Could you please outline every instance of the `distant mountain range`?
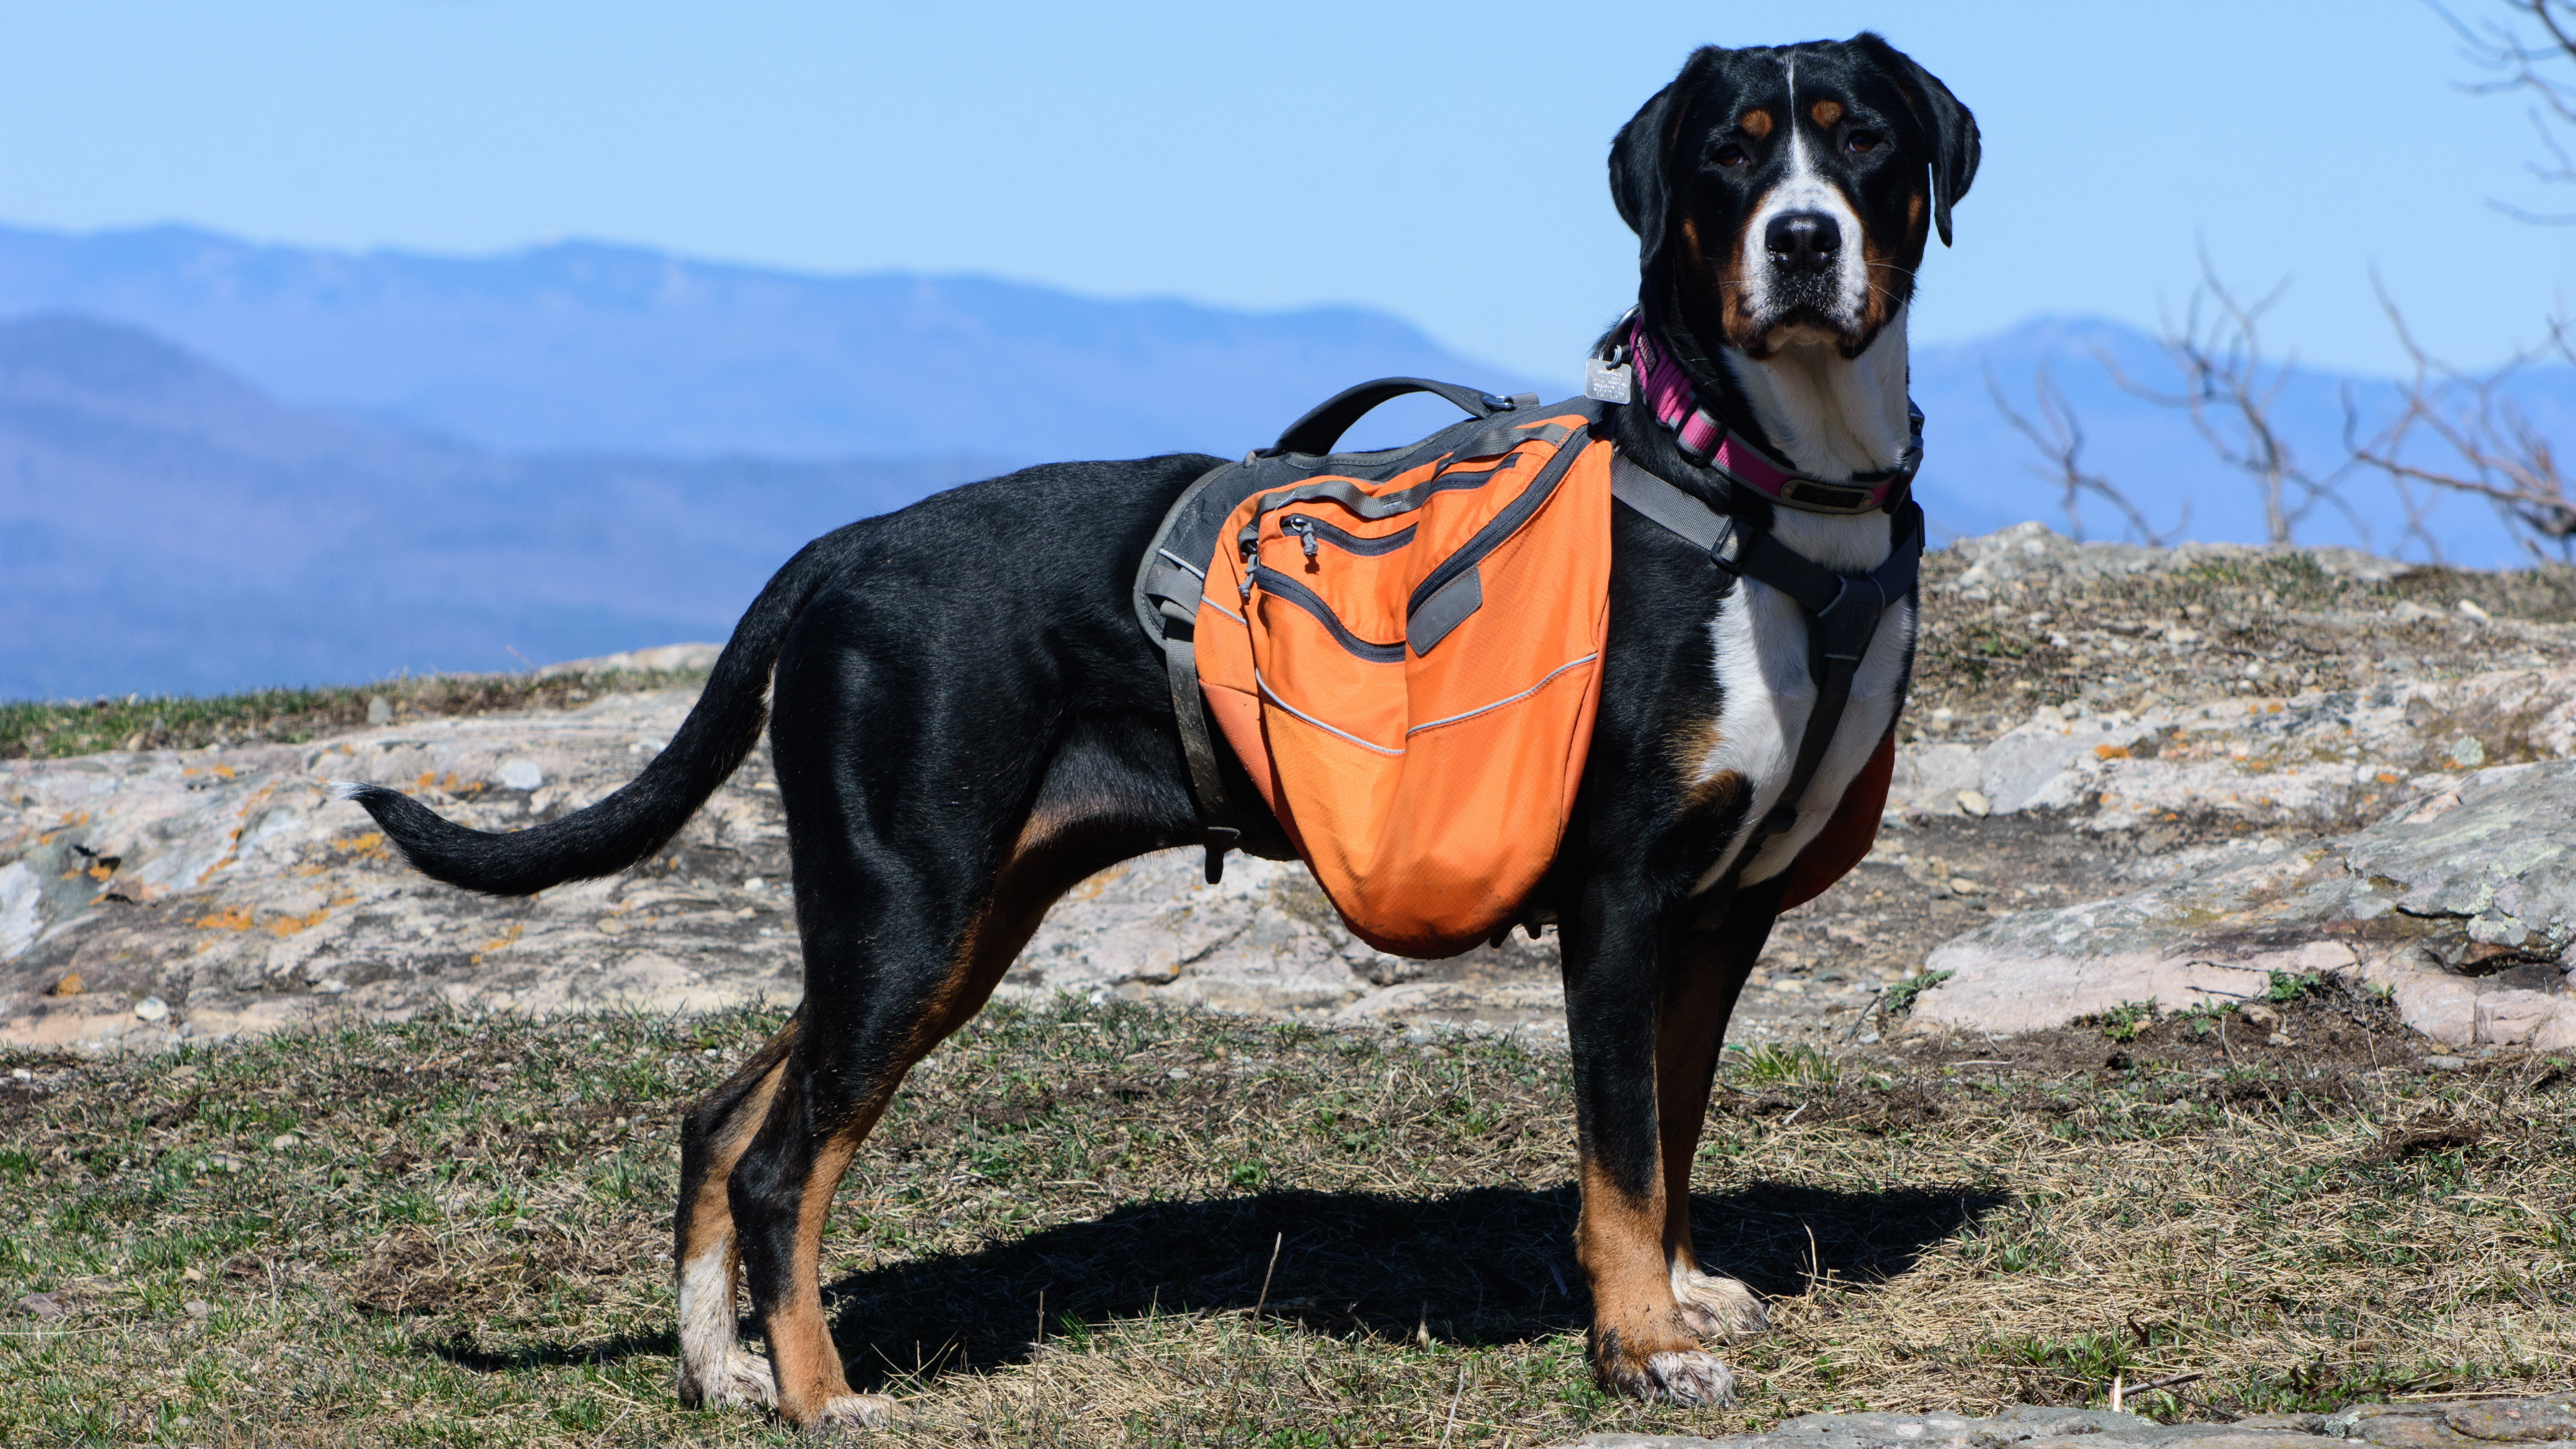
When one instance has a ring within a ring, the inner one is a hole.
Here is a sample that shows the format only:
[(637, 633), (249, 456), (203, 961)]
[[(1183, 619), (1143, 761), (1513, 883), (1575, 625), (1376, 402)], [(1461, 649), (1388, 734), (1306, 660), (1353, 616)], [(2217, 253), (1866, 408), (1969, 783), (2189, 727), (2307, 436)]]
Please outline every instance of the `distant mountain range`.
[[(0, 699), (369, 679), (403, 669), (500, 669), (687, 638), (721, 638), (770, 572), (806, 537), (951, 484), (1041, 459), (1243, 450), (1348, 383), (1399, 372), (1564, 396), (1573, 372), (1550, 388), (1447, 353), (1399, 320), (1350, 308), (1253, 315), (1170, 301), (1109, 302), (976, 278), (799, 276), (578, 243), (477, 260), (258, 246), (180, 227), (78, 236), (0, 228), (0, 410)], [(2161, 529), (2189, 510), (2189, 537), (2259, 539), (2260, 511), (2249, 484), (2217, 462), (2183, 417), (2121, 391), (2099, 359), (2162, 386), (2174, 375), (2152, 339), (2112, 323), (2044, 318), (1970, 345), (1916, 349), (1915, 393), (1930, 418), (1920, 491), (1939, 539), (2036, 518), (2067, 528), (2057, 494), (1987, 395), (1988, 371), (2025, 406), (2035, 369), (2048, 367), (2085, 421), (2088, 465), (2122, 485)], [(2370, 419), (2394, 397), (2387, 381), (2301, 374), (2275, 405), (2281, 428), (2310, 459), (2338, 457), (2345, 392)], [(2488, 508), (2454, 498), (2433, 517), (2453, 561), (2494, 565), (2518, 557)], [(2576, 444), (2576, 371), (2532, 373), (2516, 398), (2543, 431)], [(2346, 487), (2381, 550), (2397, 543), (2403, 520), (2385, 482), (2364, 476)], [(1446, 421), (1445, 403), (1385, 408), (1354, 439), (1392, 443)], [(2363, 542), (2342, 520), (2319, 516), (2300, 535), (2306, 541)], [(2086, 506), (2092, 536), (2119, 536), (2109, 509)]]
[[(1347, 307), (1255, 314), (1168, 300), (1108, 301), (985, 278), (894, 274), (824, 277), (692, 260), (637, 248), (570, 242), (477, 259), (258, 245), (186, 227), (72, 235), (0, 227), (0, 315), (70, 310), (147, 329), (203, 355), (281, 399), (354, 411), (506, 451), (822, 458), (972, 454), (1029, 462), (1201, 450), (1236, 456), (1333, 391), (1376, 375), (1419, 374), (1513, 391), (1537, 385), (1446, 352), (1397, 318)], [(1447, 419), (1424, 402), (1415, 435)]]

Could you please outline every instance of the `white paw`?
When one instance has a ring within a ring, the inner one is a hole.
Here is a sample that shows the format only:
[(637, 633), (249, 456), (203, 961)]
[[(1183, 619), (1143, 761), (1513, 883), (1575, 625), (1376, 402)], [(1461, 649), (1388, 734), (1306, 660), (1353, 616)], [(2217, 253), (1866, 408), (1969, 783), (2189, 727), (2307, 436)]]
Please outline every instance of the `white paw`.
[(690, 1391), (693, 1386), (686, 1366), (682, 1369), (681, 1400), (707, 1407), (775, 1407), (777, 1398), (774, 1374), (767, 1358), (733, 1347), (713, 1373), (697, 1378), (694, 1401)]
[(1731, 1370), (1712, 1355), (1702, 1352), (1666, 1352), (1649, 1355), (1645, 1367), (1654, 1395), (1684, 1406), (1723, 1407), (1733, 1402), (1735, 1384)]
[(894, 1401), (887, 1396), (872, 1394), (846, 1394), (832, 1397), (826, 1401), (813, 1426), (818, 1429), (863, 1428), (883, 1428), (892, 1425), (895, 1409)]
[(1766, 1331), (1769, 1327), (1767, 1307), (1757, 1295), (1737, 1280), (1705, 1274), (1693, 1269), (1682, 1269), (1673, 1274), (1672, 1289), (1685, 1326), (1703, 1340), (1726, 1341), (1744, 1338)]

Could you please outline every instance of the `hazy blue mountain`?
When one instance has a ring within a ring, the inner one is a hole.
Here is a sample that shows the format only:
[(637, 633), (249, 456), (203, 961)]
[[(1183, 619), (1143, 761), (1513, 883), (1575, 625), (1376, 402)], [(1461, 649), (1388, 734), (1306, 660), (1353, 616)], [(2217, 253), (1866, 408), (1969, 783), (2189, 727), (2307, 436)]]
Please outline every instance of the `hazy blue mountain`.
[[(645, 249), (571, 242), (475, 259), (269, 246), (174, 226), (80, 235), (0, 227), (0, 314), (72, 310), (148, 329), (210, 358), (281, 400), (358, 410), (498, 449), (817, 458), (971, 453), (1028, 462), (1201, 450), (1236, 456), (1339, 388), (1376, 376), (1418, 374), (1511, 392), (1534, 384), (1445, 352), (1398, 318), (1350, 307), (1253, 314), (1169, 300), (1107, 301), (985, 278), (890, 274), (823, 276), (691, 260)], [(1419, 433), (1448, 419), (1424, 402), (1380, 426)]]
[[(981, 279), (802, 276), (580, 244), (471, 260), (262, 247), (180, 227), (80, 236), (0, 229), (0, 319), (0, 357), (0, 698), (220, 689), (370, 678), (405, 669), (492, 669), (726, 633), (761, 583), (802, 541), (834, 525), (1021, 462), (1197, 448), (1235, 455), (1333, 391), (1368, 377), (1409, 371), (1506, 390), (1533, 385), (1445, 354), (1398, 320), (1350, 309), (1253, 316), (1175, 302), (1105, 302)], [(2088, 429), (2087, 465), (2122, 486), (2160, 528), (2200, 539), (2260, 540), (2260, 502), (2177, 414), (2120, 389), (2102, 359), (2157, 387), (2177, 380), (2153, 338), (2106, 321), (2040, 318), (1970, 344), (1916, 349), (1913, 386), (1930, 419), (1921, 489), (1937, 539), (2038, 519), (2067, 529), (2057, 489), (1987, 395), (1988, 371), (2026, 408), (2035, 369), (2050, 369)], [(2346, 396), (2372, 427), (2396, 396), (2387, 380), (2302, 373), (2274, 404), (2281, 430), (2310, 461), (2340, 458)], [(2321, 512), (2299, 538), (2399, 548), (2404, 515), (2385, 480), (2358, 473), (2343, 486), (2368, 532)], [(2522, 557), (2488, 507), (2451, 497), (2430, 518), (2452, 561), (2492, 566)], [(2564, 454), (2576, 454), (2576, 370), (2530, 372), (2514, 400)], [(1448, 420), (1445, 403), (1384, 410), (1353, 441), (1392, 443)], [(2091, 536), (2121, 535), (2110, 509), (2085, 504)]]
[(606, 456), (506, 456), (348, 415), (286, 406), (208, 363), (139, 330), (58, 314), (0, 323), (0, 698), (220, 691), (260, 685), (365, 680), (401, 670), (505, 669), (685, 638), (721, 638), (768, 575), (810, 536), (1000, 467), (968, 456), (889, 462), (802, 463), (752, 459), (663, 460)]

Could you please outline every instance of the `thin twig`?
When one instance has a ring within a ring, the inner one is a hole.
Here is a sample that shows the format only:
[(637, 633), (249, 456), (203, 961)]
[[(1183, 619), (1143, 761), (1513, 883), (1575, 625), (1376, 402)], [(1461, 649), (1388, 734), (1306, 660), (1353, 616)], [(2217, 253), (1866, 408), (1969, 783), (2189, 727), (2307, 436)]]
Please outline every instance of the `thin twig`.
[(1274, 1248), (1264, 1278), (1253, 1316), (1253, 1322), (1257, 1325), (1261, 1316), (1284, 1238), (1284, 1231), (1274, 1235)]

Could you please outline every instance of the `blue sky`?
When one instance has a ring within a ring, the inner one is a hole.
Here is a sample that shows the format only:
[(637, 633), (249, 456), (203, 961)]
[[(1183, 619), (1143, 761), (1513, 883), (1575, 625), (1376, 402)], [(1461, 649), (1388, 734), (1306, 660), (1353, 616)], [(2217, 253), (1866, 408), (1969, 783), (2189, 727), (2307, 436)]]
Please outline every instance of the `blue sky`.
[(1878, 28), (1951, 84), (1982, 119), (1987, 165), (1958, 213), (1958, 249), (1932, 259), (1916, 335), (1936, 342), (1985, 334), (2038, 311), (2096, 313), (2151, 326), (2190, 294), (2197, 240), (2247, 289), (2294, 277), (2274, 335), (2319, 366), (2387, 371), (2398, 357), (2368, 292), (2375, 264), (2433, 347), (2474, 364), (2535, 339), (2539, 317), (2576, 282), (2576, 229), (2539, 229), (2496, 214), (2488, 199), (2551, 204), (2523, 168), (2536, 153), (2521, 102), (2460, 93), (2474, 73), (2438, 15), (2414, 0), (2318, 3), (1665, 5), (943, 5), (426, 0), (87, 0), (71, 5), (0, 0), (0, 220), (81, 229), (180, 219), (272, 241), (475, 253), (577, 235), (814, 270), (972, 270), (1107, 295), (1161, 294), (1261, 309), (1346, 301), (1393, 310), (1456, 349), (1538, 374), (1558, 374), (1633, 288), (1633, 244), (1608, 206), (1601, 161), (1610, 134), (1698, 42), (1761, 43)]

